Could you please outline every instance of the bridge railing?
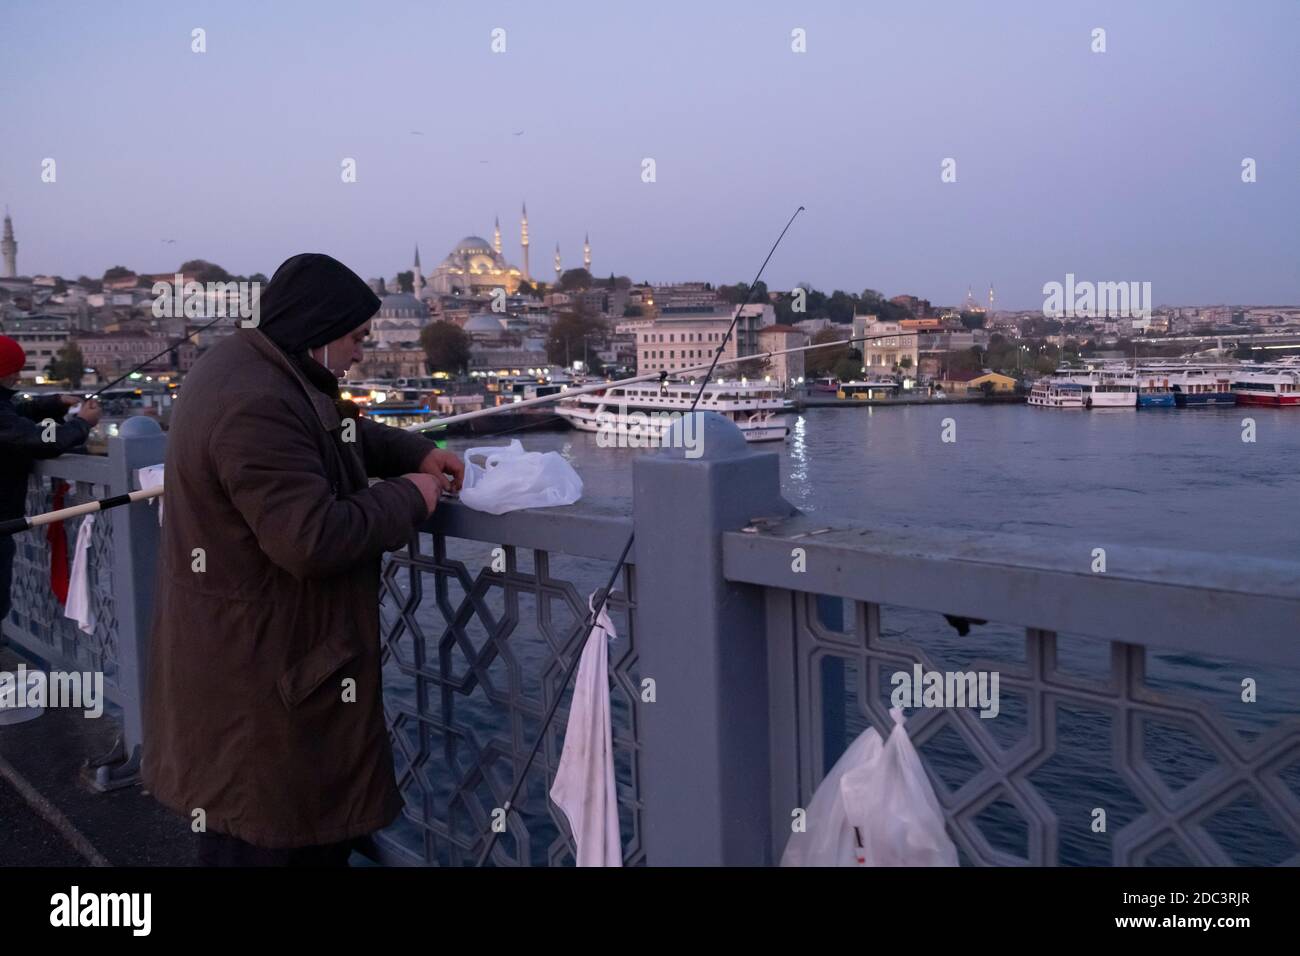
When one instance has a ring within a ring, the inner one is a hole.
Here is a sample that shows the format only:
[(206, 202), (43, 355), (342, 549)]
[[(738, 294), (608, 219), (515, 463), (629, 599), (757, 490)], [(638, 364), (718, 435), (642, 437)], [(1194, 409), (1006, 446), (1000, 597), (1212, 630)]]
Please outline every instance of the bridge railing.
[[(147, 645), (158, 538), (158, 506), (141, 503), (95, 515), (87, 561), (92, 626), (85, 632), (68, 617), (52, 586), (53, 535), (61, 536), (69, 571), (84, 516), (16, 535), (11, 612), (1, 624), (4, 639), (40, 662), (58, 670), (103, 673), (105, 697), (120, 710), (121, 731), (118, 749), (97, 772), (98, 783), (106, 787), (134, 775), (143, 738), (141, 707), (143, 683), (143, 654)], [(140, 489), (137, 470), (162, 462), (166, 439), (155, 419), (143, 415), (124, 422), (117, 434), (108, 438), (108, 455), (69, 454), (37, 463), (30, 478), (25, 513), (31, 515)]]
[[(636, 542), (609, 604), (617, 633), (609, 655), (616, 781), (626, 864), (771, 864), (777, 862), (815, 788), (855, 735), (872, 726), (885, 733), (899, 677), (962, 674), (998, 679), (995, 707), (909, 699), (907, 724), (964, 863), (1294, 863), (1300, 842), (1300, 649), (1300, 566), (1236, 556), (1177, 554), (1103, 543), (1046, 541), (800, 515), (782, 499), (777, 455), (749, 448), (732, 425), (710, 416), (698, 459), (670, 449), (631, 458), (632, 509), (585, 501), (573, 507), (490, 516), (446, 500), (410, 547), (384, 562), (380, 611), (387, 721), (406, 811), (374, 843), (380, 860), (457, 866), (476, 859), (495, 820), (505, 822), (492, 862), (499, 865), (571, 863), (574, 848), (564, 819), (547, 797), (563, 745), (571, 692), (560, 679), (588, 636), (580, 630), (590, 594), (604, 585), (630, 531)], [(91, 552), (99, 621), (86, 636), (50, 608), (45, 536), (20, 536), (21, 578), (4, 635), (47, 661), (102, 663), (132, 747), (142, 739), (138, 709), (158, 528), (155, 508), (141, 504), (115, 509)], [(119, 494), (137, 486), (134, 470), (162, 459), (162, 434), (129, 423), (105, 460), (64, 457), (37, 469), (31, 511), (47, 510), (50, 479), (68, 477), (79, 495)], [(556, 698), (560, 707), (511, 813), (505, 800)]]

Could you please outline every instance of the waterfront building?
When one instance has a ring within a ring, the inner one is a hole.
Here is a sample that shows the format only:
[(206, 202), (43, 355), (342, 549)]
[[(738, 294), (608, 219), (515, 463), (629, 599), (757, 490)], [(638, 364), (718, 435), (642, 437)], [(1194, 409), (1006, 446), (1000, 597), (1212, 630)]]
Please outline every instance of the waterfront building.
[(734, 317), (740, 313), (734, 333), (727, 342), (721, 358), (725, 360), (754, 354), (759, 351), (758, 331), (775, 315), (771, 305), (754, 304), (743, 308), (737, 305), (731, 314), (711, 310), (696, 312), (675, 312), (655, 318), (650, 325), (637, 332), (637, 372), (664, 371), (672, 373), (708, 362), (723, 339)]
[(903, 328), (900, 322), (879, 322), (875, 316), (855, 316), (853, 322), (853, 337), (867, 339), (857, 344), (863, 355), (863, 365), (869, 375), (886, 374), (896, 368), (905, 367), (915, 372), (919, 363), (918, 334)]
[(69, 318), (40, 314), (16, 318), (6, 319), (0, 332), (18, 342), (26, 353), (27, 361), (21, 373), (22, 378), (29, 381), (46, 375), (49, 365), (57, 356), (59, 352), (69, 341), (71, 323)]
[[(780, 351), (802, 347), (809, 344), (809, 336), (801, 330), (789, 325), (773, 324), (761, 328), (758, 332), (759, 352)], [(805, 353), (799, 352), (786, 355), (774, 356), (769, 359), (769, 367), (764, 373), (764, 377), (769, 376), (783, 388), (804, 377), (805, 371)]]

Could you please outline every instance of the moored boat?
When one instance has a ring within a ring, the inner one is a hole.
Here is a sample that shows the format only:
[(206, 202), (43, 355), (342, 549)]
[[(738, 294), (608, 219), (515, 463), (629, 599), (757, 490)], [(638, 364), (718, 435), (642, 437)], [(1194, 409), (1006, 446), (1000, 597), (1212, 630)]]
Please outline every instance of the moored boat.
[[(665, 383), (641, 382), (625, 386), (613, 384), (607, 389), (562, 400), (556, 408), (557, 413), (581, 431), (600, 432), (637, 439), (629, 445), (653, 447), (680, 417), (689, 412), (700, 387), (695, 383), (670, 381)], [(779, 388), (765, 383), (730, 382), (723, 380), (706, 385), (696, 410), (716, 412), (733, 421), (748, 442), (784, 440), (790, 434), (784, 396)]]
[(1238, 404), (1281, 407), (1300, 406), (1300, 367), (1279, 364), (1274, 366), (1257, 366), (1240, 369), (1233, 377), (1232, 388)]
[(1084, 409), (1084, 388), (1080, 383), (1057, 379), (1043, 379), (1033, 384), (1027, 402), (1030, 406), (1068, 409)]

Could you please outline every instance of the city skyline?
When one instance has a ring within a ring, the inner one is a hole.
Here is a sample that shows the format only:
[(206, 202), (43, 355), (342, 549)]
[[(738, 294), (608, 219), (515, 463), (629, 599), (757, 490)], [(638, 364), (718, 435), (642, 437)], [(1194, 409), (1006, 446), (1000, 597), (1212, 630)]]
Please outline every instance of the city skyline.
[[(330, 252), (367, 277), (409, 270), (414, 242), (435, 262), (465, 236), (489, 236), (494, 216), (505, 222), (506, 259), (518, 260), (515, 216), (528, 200), (533, 251), (562, 247), (566, 268), (580, 264), (583, 238), (596, 235), (595, 272), (651, 281), (747, 282), (794, 206), (808, 207), (764, 276), (769, 286), (905, 293), (947, 304), (996, 286), (999, 309), (1041, 308), (1043, 285), (1071, 273), (1099, 281), (1151, 281), (1156, 304), (1300, 302), (1291, 214), (1300, 204), (1300, 123), (1288, 37), (1297, 15), (1291, 3), (1258, 3), (1242, 11), (1201, 4), (1095, 5), (1058, 12), (1020, 3), (979, 11), (944, 2), (909, 11), (816, 10), (772, 2), (710, 10), (665, 3), (654, 17), (578, 3), (550, 12), (511, 5), (429, 10), (411, 4), (260, 11), (146, 6), (147, 16), (127, 18), (87, 5), (58, 18), (41, 5), (18, 3), (0, 13), (0, 83), (8, 89), (6, 146), (0, 152), (0, 199), (15, 217), (21, 274), (99, 275), (112, 264), (159, 273), (199, 257), (241, 274), (272, 271), (285, 257), (307, 249)], [(191, 52), (193, 28), (205, 29), (206, 53)], [(340, 163), (356, 160), (356, 182), (341, 182)], [(1106, 52), (1090, 50), (1095, 28), (1106, 29)], [(42, 182), (42, 163), (56, 160), (56, 182)], [(1246, 158), (1256, 163), (1256, 182), (1241, 181)], [(805, 30), (806, 52), (794, 52), (793, 30)], [(956, 182), (940, 180), (948, 158), (955, 159)], [(534, 278), (548, 278), (551, 264), (533, 262)], [(495, 28), (504, 28), (503, 52), (492, 52)], [(655, 182), (643, 182), (646, 158), (654, 159)]]

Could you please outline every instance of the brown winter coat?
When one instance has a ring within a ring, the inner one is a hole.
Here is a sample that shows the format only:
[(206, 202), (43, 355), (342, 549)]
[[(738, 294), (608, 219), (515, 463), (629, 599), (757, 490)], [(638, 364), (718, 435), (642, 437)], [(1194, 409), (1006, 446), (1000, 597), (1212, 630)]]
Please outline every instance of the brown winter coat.
[[(175, 405), (166, 457), (164, 518), (145, 707), (144, 781), (157, 800), (190, 818), (202, 808), (208, 828), (270, 849), (315, 845), (361, 836), (389, 824), (402, 808), (382, 709), (378, 604), (381, 555), (406, 544), (427, 510), (414, 483), (394, 476), (415, 471), (434, 444), (418, 435), (360, 419), (354, 443), (344, 441), (337, 407), (259, 330), (245, 328), (214, 347), (189, 373)], [(355, 702), (345, 701), (345, 678), (355, 680)], [(367, 476), (392, 479), (368, 487)]]

